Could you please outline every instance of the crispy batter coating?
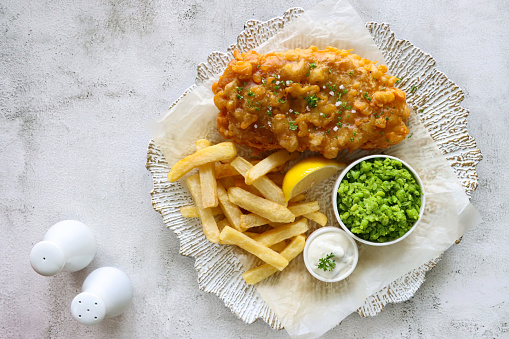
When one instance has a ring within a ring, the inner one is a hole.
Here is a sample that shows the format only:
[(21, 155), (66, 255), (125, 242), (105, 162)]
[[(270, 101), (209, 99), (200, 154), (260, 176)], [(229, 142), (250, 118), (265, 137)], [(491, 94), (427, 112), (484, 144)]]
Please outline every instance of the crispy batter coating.
[(235, 50), (235, 59), (230, 62), (224, 73), (213, 86), (215, 104), (220, 111), (217, 117), (217, 126), (220, 133), (226, 138), (261, 151), (285, 148), (291, 152), (309, 150), (320, 152), (327, 158), (335, 158), (340, 150), (372, 149), (389, 147), (403, 141), (409, 132), (406, 122), (410, 113), (405, 98), (405, 93), (394, 86), (398, 78), (386, 74), (387, 68), (344, 50), (329, 47), (322, 51), (313, 46), (307, 49), (298, 49), (260, 55), (254, 51), (243, 53)]

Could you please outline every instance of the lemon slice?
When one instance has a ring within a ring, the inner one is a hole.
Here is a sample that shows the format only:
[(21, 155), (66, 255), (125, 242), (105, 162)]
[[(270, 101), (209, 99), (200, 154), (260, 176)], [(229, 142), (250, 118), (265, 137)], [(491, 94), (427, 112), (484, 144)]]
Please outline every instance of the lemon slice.
[(346, 164), (321, 157), (310, 157), (299, 162), (290, 169), (286, 174), (284, 178), (282, 188), (286, 201), (299, 194), (330, 177), (338, 171), (345, 168)]

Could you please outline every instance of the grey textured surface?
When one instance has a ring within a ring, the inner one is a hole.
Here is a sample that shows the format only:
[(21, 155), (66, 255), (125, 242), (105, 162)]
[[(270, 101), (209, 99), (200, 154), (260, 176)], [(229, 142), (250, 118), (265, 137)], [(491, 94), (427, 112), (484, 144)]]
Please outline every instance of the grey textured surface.
[[(213, 50), (223, 51), (233, 42), (246, 20), (254, 18), (264, 20), (280, 15), (291, 6), (310, 8), (315, 1), (281, 1), (263, 5), (246, 1), (185, 1), (65, 2), (4, 0), (0, 6), (0, 217), (2, 267), (0, 271), (0, 338), (135, 337), (218, 338), (286, 338), (286, 332), (275, 332), (262, 322), (246, 325), (236, 318), (217, 297), (198, 290), (192, 259), (178, 255), (178, 242), (172, 232), (164, 228), (161, 218), (150, 204), (151, 177), (145, 166), (149, 137), (144, 128), (145, 123), (159, 114), (194, 81), (196, 67)], [(354, 314), (324, 336), (328, 338), (411, 337), (509, 337), (509, 266), (507, 193), (509, 189), (508, 161), (503, 152), (509, 148), (504, 102), (509, 94), (508, 34), (509, 9), (504, 1), (399, 2), (394, 0), (374, 3), (362, 0), (351, 3), (366, 21), (388, 22), (398, 38), (407, 39), (436, 58), (438, 68), (466, 91), (463, 106), (470, 109), (469, 128), (485, 158), (478, 167), (479, 185), (471, 200), (486, 220), (481, 226), (468, 232), (461, 243), (450, 249), (412, 300), (401, 304), (390, 305), (376, 317), (364, 319)], [(89, 267), (78, 273), (64, 273), (51, 278), (39, 277), (27, 263), (30, 249), (53, 223), (70, 218), (80, 219), (95, 230), (99, 248), (97, 256)], [(87, 328), (73, 320), (69, 309), (71, 300), (79, 292), (85, 276), (94, 269), (106, 265), (117, 266), (130, 275), (135, 289), (135, 302), (124, 315)]]

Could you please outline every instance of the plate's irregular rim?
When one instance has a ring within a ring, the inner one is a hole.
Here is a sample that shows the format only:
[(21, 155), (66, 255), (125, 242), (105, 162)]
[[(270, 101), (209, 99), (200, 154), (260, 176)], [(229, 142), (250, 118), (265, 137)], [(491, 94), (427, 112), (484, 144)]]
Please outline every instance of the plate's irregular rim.
[[(385, 58), (391, 73), (402, 78), (400, 86), (407, 94), (407, 101), (427, 127), (454, 170), (469, 196), (477, 186), (478, 178), (475, 167), (482, 160), (482, 155), (473, 138), (468, 135), (467, 124), (468, 110), (459, 105), (464, 98), (463, 91), (436, 68), (434, 59), (407, 41), (396, 39), (388, 24), (371, 23), (365, 24)], [(199, 288), (204, 291), (216, 293), (235, 314), (246, 323), (251, 323), (261, 318), (275, 329), (283, 329), (282, 324), (253, 286), (246, 286), (241, 276), (242, 268), (240, 263), (230, 250), (208, 243), (200, 232), (200, 228), (183, 219), (171, 198), (171, 192), (180, 189), (180, 183), (169, 183), (166, 178), (169, 168), (162, 154), (152, 140), (148, 148), (146, 168), (152, 173), (155, 188), (151, 191), (153, 208), (161, 214), (165, 224), (175, 232), (181, 244), (180, 254), (195, 257), (195, 267), (198, 273)], [(227, 53), (214, 52), (209, 55), (207, 62), (199, 65), (196, 83), (191, 86), (169, 108), (173, 106), (203, 81), (216, 74), (221, 73), (233, 56), (233, 50), (238, 49), (242, 52), (253, 49), (277, 33), (289, 22), (304, 12), (302, 8), (291, 8), (282, 16), (263, 22), (252, 20), (247, 21), (244, 31), (240, 33), (236, 44), (229, 46)], [(411, 298), (424, 281), (426, 272), (437, 266), (440, 256), (393, 282), (367, 299), (364, 305), (356, 311), (362, 316), (373, 316), (382, 311), (386, 304), (405, 301)], [(227, 265), (215, 265), (213, 260), (229, 263)], [(218, 266), (229, 268), (217, 270)], [(210, 245), (201, 246), (202, 242)]]

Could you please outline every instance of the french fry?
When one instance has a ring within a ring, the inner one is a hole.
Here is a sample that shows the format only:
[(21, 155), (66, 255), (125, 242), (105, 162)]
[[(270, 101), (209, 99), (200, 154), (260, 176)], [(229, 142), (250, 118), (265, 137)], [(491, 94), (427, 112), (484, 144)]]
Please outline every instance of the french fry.
[[(278, 271), (276, 268), (268, 264), (264, 264), (243, 273), (243, 277), (248, 285), (255, 284), (265, 279)], [(304, 248), (305, 244), (305, 235), (299, 235), (294, 238), (286, 247), (280, 254), (286, 259), (290, 262), (302, 252)]]
[(296, 203), (306, 199), (306, 196), (303, 194), (301, 193), (297, 195), (289, 200), (289, 203)]
[(219, 182), (224, 186), (226, 190), (231, 187), (235, 187), (236, 183), (236, 179), (233, 177), (226, 177), (219, 179)]
[[(220, 232), (226, 227), (231, 227), (231, 226), (226, 218), (217, 222), (218, 228)], [(223, 245), (227, 245), (229, 244), (222, 241), (220, 239), (218, 243)]]
[(310, 220), (311, 220), (321, 225), (321, 226), (325, 226), (326, 225), (328, 220), (325, 214), (322, 213), (318, 211), (302, 215)]
[[(228, 163), (216, 163), (215, 166), (215, 175), (216, 179), (235, 176), (240, 176), (239, 172)], [(271, 173), (274, 172), (280, 172), (284, 170), (284, 166), (279, 166), (271, 170), (270, 176), (274, 175), (279, 181), (279, 177), (282, 176), (280, 173)], [(258, 161), (250, 161), (251, 164), (255, 165), (260, 162)], [(282, 184), (282, 180), (281, 178), (281, 182)]]
[(240, 175), (236, 169), (232, 167), (229, 163), (225, 164), (220, 163), (216, 163), (215, 166), (215, 175), (216, 179), (217, 179), (234, 176), (238, 176)]
[(282, 241), (280, 242), (275, 244), (269, 247), (271, 249), (279, 253), (279, 252), (283, 251), (286, 247), (286, 241)]
[(315, 212), (319, 210), (319, 206), (317, 201), (312, 201), (314, 202), (309, 202), (299, 203), (288, 206), (288, 208), (296, 217), (301, 215), (310, 213)]
[(220, 233), (212, 212), (210, 208), (203, 208), (201, 197), (201, 191), (199, 179), (199, 175), (194, 175), (187, 178), (186, 182), (189, 190), (195, 202), (198, 212), (200, 218), (203, 226), (203, 232), (206, 237), (210, 242), (215, 243), (219, 242), (219, 235)]
[(255, 165), (246, 173), (245, 180), (246, 184), (252, 185), (254, 181), (261, 177), (265, 175), (275, 168), (284, 164), (289, 160), (297, 158), (300, 154), (297, 152), (291, 153), (285, 150), (280, 150), (270, 155)]
[(283, 270), (288, 264), (288, 260), (278, 253), (263, 245), (244, 234), (232, 228), (227, 226), (222, 231), (220, 234), (220, 238), (221, 242), (238, 246), (250, 253), (256, 256), (270, 265), (274, 267), (278, 270)]
[(193, 169), (207, 163), (229, 159), (235, 157), (237, 153), (234, 143), (230, 142), (224, 142), (203, 149), (192, 154), (180, 160), (173, 166), (168, 174), (168, 179), (171, 183), (177, 180)]
[(241, 227), (245, 229), (252, 228), (250, 227), (255, 227), (267, 224), (269, 220), (258, 215), (253, 213), (249, 214), (243, 214), (241, 217)]
[[(275, 173), (282, 172), (285, 168), (286, 167), (284, 163), (283, 165), (278, 166), (270, 171), (271, 173)], [(245, 159), (247, 160), (254, 166), (263, 160), (251, 160)]]
[[(185, 206), (180, 208), (180, 211), (183, 217), (199, 217), (198, 211), (196, 207), (197, 206)], [(213, 215), (214, 216), (218, 215), (223, 214), (222, 210), (218, 207), (214, 207), (210, 209)]]
[(221, 209), (226, 217), (230, 225), (237, 230), (242, 232), (247, 230), (241, 227), (241, 220), (242, 212), (239, 207), (230, 201), (229, 197), (227, 192), (221, 183), (218, 183), (217, 188), (218, 193), (219, 197), (219, 205)]
[[(202, 199), (202, 203), (204, 208), (214, 207), (218, 207), (217, 184), (215, 177), (214, 168), (214, 163), (207, 163), (198, 167), (199, 171)], [(211, 145), (210, 141), (204, 139), (200, 139), (196, 141), (196, 146), (197, 152), (207, 147), (210, 147)]]
[(221, 231), (227, 226), (231, 226), (228, 220), (226, 219), (227, 218), (223, 219), (217, 222), (218, 229)]
[[(269, 179), (265, 176), (262, 176), (253, 182), (253, 186), (257, 188), (265, 198), (279, 204), (283, 206), (287, 206), (282, 189)], [(237, 157), (236, 159), (231, 162), (231, 164), (241, 175), (245, 177), (247, 172), (253, 167), (248, 161), (241, 157)]]
[(289, 223), (285, 223), (273, 222), (269, 221), (268, 224), (270, 227), (275, 228), (276, 228), (287, 225)]
[[(269, 248), (277, 252), (281, 252), (286, 246), (286, 241), (284, 240), (271, 246), (269, 246)], [(245, 232), (242, 234), (244, 234), (248, 236), (254, 240), (258, 240), (257, 239), (260, 235), (261, 234), (250, 232)]]
[(247, 231), (242, 233), (248, 236), (253, 239), (257, 236), (261, 235), (260, 234), (252, 232)]
[(231, 202), (249, 211), (257, 214), (273, 222), (293, 222), (295, 218), (294, 214), (287, 208), (272, 201), (259, 197), (240, 188), (236, 187), (231, 187), (228, 191), (228, 195)]
[(235, 187), (239, 187), (253, 194), (258, 196), (262, 196), (262, 195), (258, 189), (251, 185), (247, 185), (244, 180), (239, 178), (235, 180)]
[(265, 232), (256, 237), (255, 236), (255, 240), (268, 247), (282, 241), (304, 233), (308, 230), (308, 221), (306, 218), (302, 218), (297, 221)]

